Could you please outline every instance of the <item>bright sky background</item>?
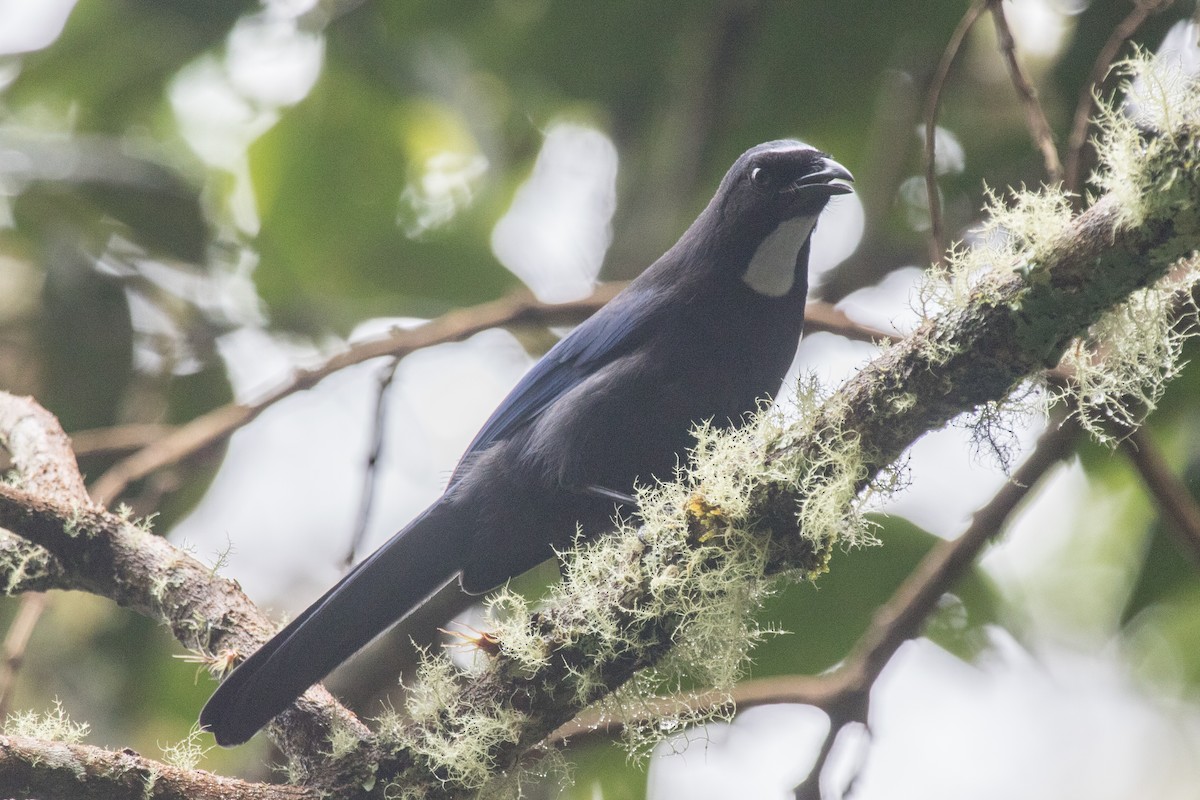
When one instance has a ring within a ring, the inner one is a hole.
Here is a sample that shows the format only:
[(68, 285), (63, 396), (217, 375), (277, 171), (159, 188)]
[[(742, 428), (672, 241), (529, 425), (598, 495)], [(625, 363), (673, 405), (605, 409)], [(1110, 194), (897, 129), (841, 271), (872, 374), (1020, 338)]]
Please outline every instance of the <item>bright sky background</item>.
[[(1054, 638), (1049, 621), (1043, 647), (1033, 655), (998, 633), (994, 648), (979, 665), (966, 665), (927, 642), (911, 643), (891, 663), (873, 696), (873, 737), (854, 796), (858, 800), (1037, 800), (1195, 797), (1200, 781), (1200, 720), (1193, 707), (1161, 704), (1126, 674), (1120, 656), (1100, 640), (1068, 645)], [(359, 499), (379, 362), (348, 369), (277, 405), (233, 437), (226, 460), (203, 501), (172, 535), (210, 561), (232, 544), (226, 575), (238, 579), (250, 596), (279, 613), (296, 613), (339, 577)], [(366, 550), (378, 544), (436, 497), (457, 458), (485, 418), (533, 361), (510, 334), (492, 330), (463, 343), (431, 348), (403, 360), (390, 398), (386, 446)], [(223, 61), (205, 55), (176, 78), (170, 98), (185, 140), (201, 159), (234, 173), (236, 223), (251, 235), (258, 225), (244, 148), (277, 120), (278, 110), (304, 98), (322, 68), (323, 40), (295, 23), (308, 2), (277, 2), (236, 26)], [(534, 170), (491, 235), (496, 257), (544, 300), (569, 299), (589, 291), (610, 241), (619, 158), (605, 132), (574, 123), (550, 126)], [(826, 723), (821, 714), (807, 707), (772, 707), (747, 711), (731, 726), (714, 726), (683, 755), (656, 759), (650, 776), (651, 798), (784, 798), (805, 771)], [(941, 536), (952, 537), (1007, 478), (991, 461), (973, 454), (964, 430), (952, 429), (925, 437), (911, 452), (912, 486), (887, 506)], [(1065, 546), (1087, 487), (1080, 468), (1062, 467), (984, 563), (1006, 592), (1022, 594), (1046, 560)], [(240, 399), (253, 398), (326, 350), (250, 327), (227, 336), (219, 343)], [(36, 49), (54, 41), (73, 5), (73, 0), (0, 0), (0, 55)], [(1008, 12), (1021, 49), (1032, 56), (1056, 53), (1080, 1), (1014, 0)], [(910, 294), (919, 272), (915, 267), (846, 299), (843, 308), (876, 326), (911, 325)], [(837, 198), (816, 229), (813, 272), (831, 268), (847, 256), (862, 232), (862, 205), (850, 196)], [(802, 343), (797, 363), (832, 383), (845, 377), (874, 353), (872, 346), (815, 334)], [(462, 190), (486, 163), (456, 160), (421, 192), (443, 192), (448, 202), (470, 202)], [(380, 333), (397, 320), (375, 320), (361, 325), (358, 336)], [(1027, 448), (1042, 424), (1034, 419), (1021, 426), (1019, 439)], [(945, 154), (963, 158), (951, 132), (938, 132)], [(862, 754), (852, 743), (840, 750), (844, 773)]]

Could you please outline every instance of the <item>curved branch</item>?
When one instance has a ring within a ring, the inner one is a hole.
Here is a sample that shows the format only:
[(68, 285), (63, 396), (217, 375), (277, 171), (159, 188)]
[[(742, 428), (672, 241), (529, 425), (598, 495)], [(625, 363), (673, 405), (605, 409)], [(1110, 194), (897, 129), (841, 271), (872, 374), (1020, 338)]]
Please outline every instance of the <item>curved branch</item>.
[(1168, 529), (1174, 532), (1193, 563), (1200, 566), (1200, 509), (1188, 488), (1171, 470), (1164, 457), (1148, 433), (1139, 428), (1128, 433), (1121, 441), (1121, 448), (1137, 469), (1144, 483), (1156, 501), (1162, 513), (1170, 522)]
[[(37, 492), (0, 483), (0, 527), (11, 531), (52, 557), (58, 587), (88, 591), (167, 624), (178, 641), (190, 650), (207, 655), (213, 665), (228, 663), (232, 654), (251, 652), (274, 634), (276, 626), (247, 599), (235, 582), (216, 576), (212, 570), (173, 545), (123, 517), (96, 506), (81, 491), (82, 483), (61, 469), (38, 468), (39, 486), (75, 488), (66, 492)], [(302, 769), (325, 764), (329, 733), (335, 726), (368, 741), (369, 730), (320, 686), (312, 688), (289, 714), (285, 733), (280, 735), (280, 745)], [(0, 392), (0, 421), (11, 426), (0, 433), (7, 442), (50, 443), (67, 441), (54, 417), (29, 400)], [(19, 464), (24, 455), (23, 447), (10, 445)], [(10, 575), (14, 565), (3, 562)]]
[[(1037, 262), (1018, 272), (995, 275), (960, 305), (923, 324), (911, 337), (885, 350), (838, 390), (810, 423), (812, 431), (853, 431), (864, 452), (864, 468), (859, 485), (864, 487), (921, 435), (982, 404), (1003, 399), (1021, 381), (1058, 361), (1068, 343), (1134, 290), (1165, 275), (1174, 262), (1200, 246), (1200, 187), (1195, 174), (1173, 174), (1172, 205), (1152, 205), (1136, 226), (1128, 221), (1128, 208), (1113, 197), (1102, 198), (1062, 233), (1039, 249)], [(488, 708), (516, 727), (512, 738), (489, 747), (488, 760), (499, 772), (515, 766), (528, 751), (593, 700), (624, 684), (637, 670), (656, 663), (666, 651), (680, 621), (676, 608), (656, 605), (652, 589), (687, 559), (688, 544), (657, 551), (634, 535), (611, 546), (622, 554), (609, 575), (614, 622), (621, 633), (599, 653), (592, 645), (598, 587), (589, 586), (575, 594), (569, 579), (560, 597), (587, 599), (553, 601), (529, 620), (529, 635), (537, 637), (544, 659), (535, 667), (501, 647), (482, 672), (445, 698), (437, 720), (404, 724), (395, 739), (402, 743), (445, 734), (444, 720), (466, 720)], [(800, 499), (785, 481), (755, 493), (734, 528), (767, 528), (780, 550), (771, 564), (778, 568), (805, 567), (813, 551), (796, 545), (795, 515), (778, 509), (797, 509)], [(428, 788), (433, 796), (454, 797), (459, 790), (436, 779), (420, 752), (402, 744), (381, 765), (381, 773)], [(767, 466), (795, 461), (819, 464), (824, 443), (819, 432), (766, 455)], [(664, 510), (663, 529), (691, 530), (695, 505), (690, 501), (680, 508)], [(908, 635), (922, 615), (909, 612), (887, 622), (882, 629)], [(937, 571), (961, 569), (961, 551), (943, 551)], [(863, 645), (867, 653), (886, 653), (895, 645), (894, 638)], [(588, 664), (586, 677), (579, 674), (579, 664)], [(929, 599), (923, 594), (911, 609)]]
[[(650, 707), (650, 712), (665, 717), (696, 706), (722, 707), (731, 700), (737, 710), (768, 704), (787, 703), (811, 705), (825, 711), (832, 718), (866, 723), (866, 705), (872, 684), (902, 644), (918, 635), (927, 618), (937, 609), (938, 600), (963, 577), (987, 543), (998, 537), (1013, 513), (1048, 472), (1070, 454), (1079, 431), (1076, 424), (1055, 419), (1039, 439), (1033, 451), (992, 499), (975, 513), (968, 528), (955, 539), (938, 543), (923, 559), (884, 605), (875, 612), (869, 625), (840, 668), (818, 676), (778, 676), (741, 682), (730, 693), (714, 692), (684, 699), (666, 698)], [(588, 710), (554, 732), (546, 744), (557, 746), (569, 740), (596, 733), (610, 734), (621, 729), (621, 724), (598, 712)], [(831, 725), (830, 738), (837, 734), (837, 724)]]
[(929, 246), (931, 263), (937, 264), (941, 262), (945, 249), (940, 192), (937, 185), (936, 168), (936, 140), (937, 120), (942, 92), (958, 52), (969, 31), (986, 9), (991, 0), (975, 0), (965, 13), (949, 39), (932, 80), (925, 107), (924, 134), (925, 182), (929, 208), (930, 234)]
[(1083, 158), (1091, 117), (1097, 94), (1122, 46), (1141, 26), (1149, 16), (1162, 10), (1172, 4), (1173, 0), (1135, 0), (1133, 9), (1114, 29), (1098, 54), (1087, 79), (1078, 97), (1066, 146), (1067, 150), (1064, 178), (1064, 187), (1068, 192), (1078, 193), (1083, 185)]
[[(578, 324), (608, 302), (625, 284), (605, 284), (585, 299), (556, 305), (539, 302), (526, 290), (495, 301), (453, 311), (411, 330), (397, 329), (384, 336), (359, 342), (315, 367), (297, 370), (292, 377), (250, 404), (227, 404), (183, 424), (118, 462), (93, 483), (92, 495), (100, 504), (109, 505), (132, 483), (155, 471), (224, 441), (267, 409), (290, 395), (309, 389), (339, 370), (379, 357), (400, 358), (422, 348), (460, 341), (490, 328), (526, 325), (552, 326)], [(828, 304), (813, 301), (806, 310), (806, 328), (811, 331), (826, 331), (861, 340), (888, 340), (891, 335), (856, 323)], [(88, 438), (97, 438), (93, 431)]]

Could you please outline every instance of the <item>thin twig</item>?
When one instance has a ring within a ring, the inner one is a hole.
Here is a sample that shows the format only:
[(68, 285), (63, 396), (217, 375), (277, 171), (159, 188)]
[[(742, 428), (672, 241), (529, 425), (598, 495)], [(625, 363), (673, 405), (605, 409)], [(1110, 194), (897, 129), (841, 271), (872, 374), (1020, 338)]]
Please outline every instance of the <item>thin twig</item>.
[(393, 382), (400, 361), (399, 357), (393, 357), (380, 373), (375, 399), (374, 419), (372, 429), (372, 440), (364, 472), (360, 503), (347, 554), (344, 560), (344, 567), (350, 567), (354, 563), (357, 552), (366, 534), (378, 477), (378, 463), (383, 451), (388, 391)]
[(141, 449), (162, 438), (173, 430), (175, 426), (159, 423), (136, 423), (76, 431), (69, 434), (76, 457), (80, 458), (100, 456), (122, 456)]
[(931, 263), (940, 264), (945, 250), (944, 232), (936, 170), (936, 133), (941, 94), (956, 56), (968, 32), (985, 10), (990, 0), (975, 0), (964, 15), (948, 41), (931, 83), (925, 110), (925, 179), (929, 210), (930, 231), (929, 252)]
[(6, 719), (11, 711), (16, 684), (28, 645), (39, 621), (49, 602), (48, 595), (43, 592), (30, 592), (22, 595), (18, 610), (3, 641), (3, 659), (0, 663), (0, 720)]
[(394, 331), (388, 335), (355, 344), (313, 368), (296, 370), (292, 377), (249, 404), (230, 404), (211, 411), (181, 426), (162, 439), (115, 464), (94, 483), (92, 496), (106, 506), (131, 484), (155, 471), (224, 440), (274, 404), (291, 395), (310, 388), (341, 369), (379, 357), (404, 355), (431, 345), (461, 340), (492, 327), (528, 323), (555, 324), (577, 320), (596, 310), (616, 292), (615, 287), (605, 286), (584, 300), (556, 305), (540, 303), (527, 292), (519, 292), (496, 301), (450, 312), (415, 329)]
[(823, 741), (807, 777), (793, 789), (793, 796), (795, 800), (822, 800), (821, 779), (827, 763), (843, 725), (836, 723), (831, 717), (829, 730)]
[(1079, 94), (1067, 143), (1066, 164), (1064, 174), (1064, 188), (1071, 193), (1078, 193), (1082, 185), (1083, 154), (1086, 145), (1089, 125), (1097, 94), (1122, 46), (1136, 32), (1149, 16), (1167, 7), (1174, 0), (1135, 0), (1133, 9), (1114, 29), (1099, 52), (1087, 79)]
[(1200, 567), (1200, 510), (1187, 487), (1170, 468), (1158, 447), (1143, 428), (1137, 428), (1121, 439), (1121, 448), (1134, 464), (1141, 476), (1143, 481), (1156, 500), (1161, 511), (1170, 522), (1168, 529), (1174, 532), (1194, 563)]
[(1063, 176), (1063, 167), (1053, 140), (1051, 129), (1039, 100), (1037, 91), (1025, 74), (1017, 58), (1015, 42), (1001, 2), (993, 0), (990, 8), (996, 28), (1000, 53), (1007, 66), (1013, 85), (1024, 109), (1029, 130), (1034, 143), (1042, 154), (1045, 170), (1051, 183), (1060, 181)]
[[(327, 377), (345, 368), (379, 357), (402, 357), (417, 350), (437, 344), (460, 341), (487, 329), (507, 326), (576, 324), (600, 308), (622, 288), (622, 283), (603, 285), (587, 298), (569, 303), (549, 304), (538, 302), (528, 292), (520, 291), (496, 301), (450, 312), (415, 329), (394, 331), (388, 335), (354, 344), (316, 367), (297, 370), (290, 378), (249, 404), (228, 404), (195, 418), (114, 465), (92, 485), (92, 495), (98, 503), (109, 505), (131, 484), (168, 465), (179, 462), (204, 449), (219, 444), (274, 404), (298, 392), (311, 388)], [(806, 328), (810, 331), (827, 331), (861, 340), (888, 340), (890, 334), (857, 324), (826, 303), (812, 302), (806, 311)]]
[[(903, 643), (917, 636), (928, 618), (936, 610), (939, 599), (965, 575), (985, 545), (999, 534), (1021, 502), (1050, 469), (1069, 454), (1079, 429), (1072, 423), (1062, 423), (1060, 416), (1051, 420), (1050, 427), (1040, 438), (1033, 452), (989, 502), (975, 514), (966, 531), (955, 540), (939, 544), (926, 556), (887, 602), (876, 611), (868, 629), (853, 648), (845, 666), (833, 673), (841, 678), (841, 696), (827, 712), (830, 716), (829, 747), (842, 728), (851, 723), (868, 724), (870, 691), (878, 677)], [(819, 776), (809, 779), (818, 783)]]

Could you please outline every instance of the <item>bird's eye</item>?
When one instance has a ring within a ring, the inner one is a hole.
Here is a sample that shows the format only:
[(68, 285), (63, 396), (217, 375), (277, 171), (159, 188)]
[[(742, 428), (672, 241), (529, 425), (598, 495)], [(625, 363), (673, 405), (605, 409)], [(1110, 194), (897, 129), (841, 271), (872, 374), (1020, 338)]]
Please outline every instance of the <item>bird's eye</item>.
[(750, 181), (756, 186), (762, 188), (767, 188), (771, 186), (773, 182), (773, 174), (767, 169), (759, 167), (754, 167), (750, 174)]

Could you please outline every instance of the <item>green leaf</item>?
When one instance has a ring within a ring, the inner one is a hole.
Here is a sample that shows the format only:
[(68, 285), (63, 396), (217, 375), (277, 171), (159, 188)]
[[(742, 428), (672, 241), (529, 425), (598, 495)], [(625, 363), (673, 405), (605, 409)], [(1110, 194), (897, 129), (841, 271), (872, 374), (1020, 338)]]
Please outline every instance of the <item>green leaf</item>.
[[(780, 626), (791, 633), (769, 638), (755, 649), (753, 673), (757, 676), (785, 674), (816, 674), (843, 660), (868, 626), (873, 614), (893, 593), (925, 555), (942, 540), (901, 517), (876, 516), (881, 528), (877, 533), (882, 545), (835, 552), (828, 573), (813, 584), (791, 584), (769, 601), (758, 617), (760, 624)], [(995, 620), (998, 601), (994, 586), (976, 566), (952, 589), (953, 599), (946, 598), (926, 633), (945, 648), (963, 657), (973, 657), (983, 645), (982, 626)]]

